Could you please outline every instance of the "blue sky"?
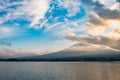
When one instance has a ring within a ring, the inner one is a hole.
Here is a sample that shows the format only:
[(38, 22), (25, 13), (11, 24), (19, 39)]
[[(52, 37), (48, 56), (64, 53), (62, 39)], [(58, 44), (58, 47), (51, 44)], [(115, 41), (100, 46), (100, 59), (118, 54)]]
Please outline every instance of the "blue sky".
[[(13, 52), (17, 51), (18, 53), (21, 49), (24, 53), (36, 53), (43, 54), (45, 53), (58, 51), (66, 48), (76, 43), (83, 43), (97, 45), (108, 46), (106, 47), (112, 49), (116, 50), (119, 50), (118, 45), (112, 45), (118, 43), (120, 39), (119, 32), (120, 30), (119, 25), (120, 17), (119, 13), (120, 13), (119, 5), (120, 7), (119, 0), (105, 0), (107, 1), (101, 0), (89, 0), (91, 1), (85, 0), (1, 0), (0, 3), (0, 46), (1, 52), (7, 49), (11, 51), (14, 50)], [(115, 43), (111, 43), (108, 41), (112, 41)], [(107, 44), (104, 44), (105, 40)], [(12, 45), (10, 47), (8, 43)], [(111, 44), (109, 46), (108, 43), (110, 43)], [(112, 39), (114, 36), (114, 40)]]

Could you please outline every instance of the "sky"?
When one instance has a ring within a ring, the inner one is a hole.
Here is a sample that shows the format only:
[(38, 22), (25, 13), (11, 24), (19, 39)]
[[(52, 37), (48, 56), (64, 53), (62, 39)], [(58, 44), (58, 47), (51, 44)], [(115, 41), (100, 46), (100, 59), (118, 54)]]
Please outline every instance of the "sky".
[[(83, 44), (82, 47), (81, 49), (85, 49), (83, 45), (93, 45), (89, 47), (89, 49), (90, 49), (96, 50), (96, 45), (101, 51), (104, 48), (116, 51), (120, 51), (120, 0), (0, 0), (0, 56), (5, 56), (9, 57), (16, 56), (24, 56), (38, 54), (38, 55), (45, 54), (62, 50), (67, 48), (75, 44), (79, 43)], [(90, 48), (90, 47), (94, 47), (94, 49)]]

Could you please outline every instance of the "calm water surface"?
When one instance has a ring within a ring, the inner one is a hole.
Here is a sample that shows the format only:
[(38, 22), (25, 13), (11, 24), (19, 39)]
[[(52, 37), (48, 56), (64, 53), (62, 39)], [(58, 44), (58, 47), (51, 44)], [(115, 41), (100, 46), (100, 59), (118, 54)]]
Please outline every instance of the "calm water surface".
[(120, 62), (0, 62), (0, 80), (120, 80)]

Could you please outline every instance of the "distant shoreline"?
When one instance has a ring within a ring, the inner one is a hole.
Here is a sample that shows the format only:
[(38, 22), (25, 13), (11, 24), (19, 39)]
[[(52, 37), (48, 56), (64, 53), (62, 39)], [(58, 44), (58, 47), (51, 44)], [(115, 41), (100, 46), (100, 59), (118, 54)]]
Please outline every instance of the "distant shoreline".
[(1, 62), (59, 62), (57, 63), (62, 62), (120, 62), (120, 61), (0, 61)]
[(120, 60), (0, 60), (0, 62), (111, 62), (120, 61)]

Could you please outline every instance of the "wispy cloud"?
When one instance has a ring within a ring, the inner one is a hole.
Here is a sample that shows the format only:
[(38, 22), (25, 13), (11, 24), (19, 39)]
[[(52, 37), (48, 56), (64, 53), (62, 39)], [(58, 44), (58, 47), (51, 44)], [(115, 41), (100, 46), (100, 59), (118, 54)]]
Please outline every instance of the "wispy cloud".
[(13, 45), (9, 42), (0, 41), (0, 45), (11, 46)]
[(9, 1), (4, 0), (6, 1), (1, 1), (0, 4), (0, 10), (5, 12), (7, 14), (4, 14), (1, 18), (0, 22), (3, 23), (7, 21), (12, 20), (21, 19), (30, 21), (31, 24), (29, 25), (32, 27), (37, 24), (38, 24), (39, 20), (43, 18), (44, 18), (44, 16), (49, 7), (49, 0), (43, 0), (45, 1), (41, 0), (29, 0), (31, 1), (27, 0), (21, 1), (16, 1), (12, 2), (8, 0)]
[(84, 18), (84, 20), (80, 18), (86, 17), (84, 16), (86, 15), (84, 10), (82, 6), (80, 1), (76, 0), (54, 0), (56, 1), (51, 1), (52, 6), (50, 8), (47, 14), (48, 15), (49, 15), (47, 19), (46, 18), (45, 23), (43, 22), (44, 24), (41, 23), (40, 26), (41, 28), (41, 24), (46, 27), (46, 31), (53, 31), (53, 32), (58, 34), (59, 35), (63, 35), (60, 33), (66, 34), (70, 32), (70, 33), (79, 32), (82, 30), (83, 30), (83, 26), (80, 26), (81, 24), (83, 25), (85, 24), (82, 24), (85, 20)]

